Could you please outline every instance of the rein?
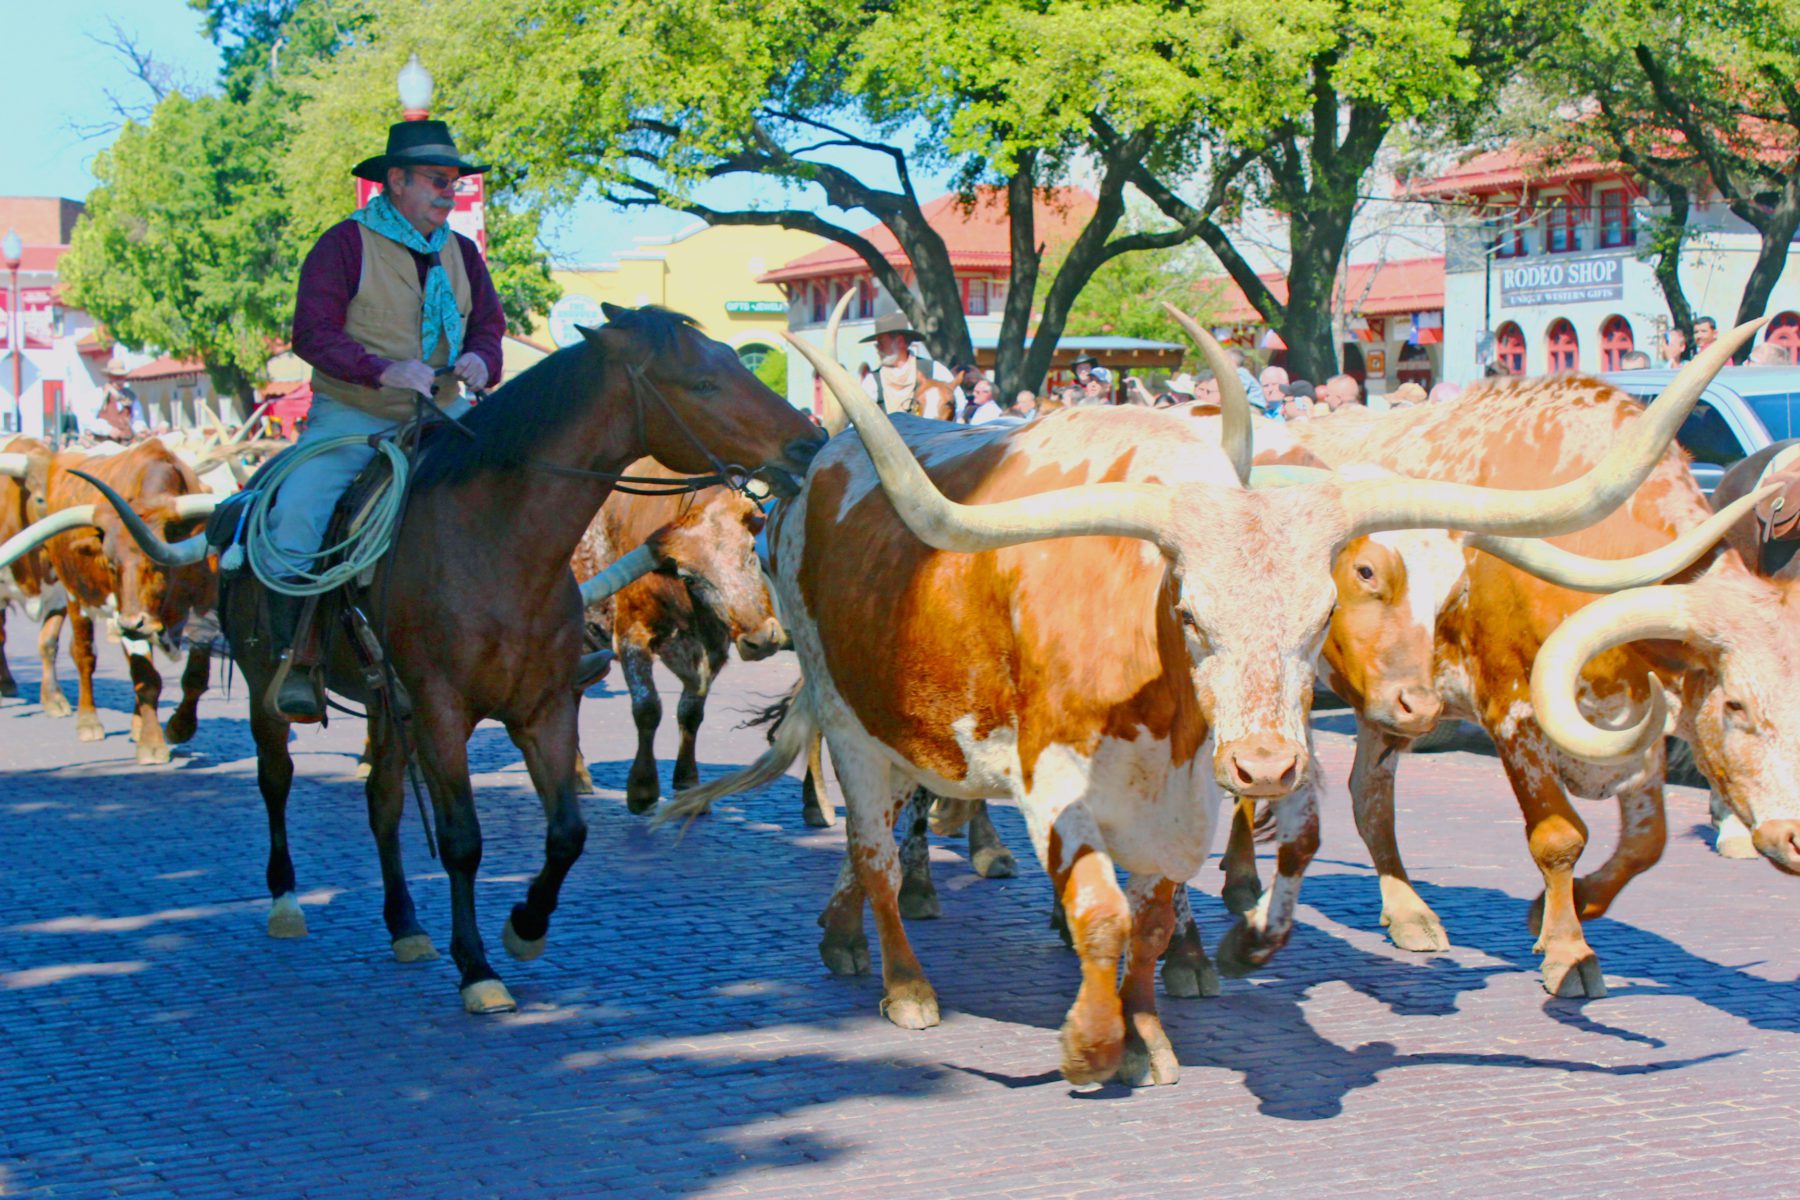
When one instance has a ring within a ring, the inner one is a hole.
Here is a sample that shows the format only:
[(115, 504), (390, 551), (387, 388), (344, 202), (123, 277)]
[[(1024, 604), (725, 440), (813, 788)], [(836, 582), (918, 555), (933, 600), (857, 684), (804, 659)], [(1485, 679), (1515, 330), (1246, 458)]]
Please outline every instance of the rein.
[(714, 454), (683, 420), (661, 392), (644, 374), (645, 363), (625, 367), (632, 391), (634, 420), (639, 444), (648, 447), (644, 416), (645, 395), (655, 400), (680, 432), (707, 459), (713, 474), (672, 478), (636, 476), (587, 468), (572, 467), (533, 460), (527, 465), (547, 473), (611, 483), (616, 491), (640, 496), (664, 496), (688, 494), (714, 486), (723, 486), (741, 494), (746, 492), (753, 473), (741, 465), (725, 463)]

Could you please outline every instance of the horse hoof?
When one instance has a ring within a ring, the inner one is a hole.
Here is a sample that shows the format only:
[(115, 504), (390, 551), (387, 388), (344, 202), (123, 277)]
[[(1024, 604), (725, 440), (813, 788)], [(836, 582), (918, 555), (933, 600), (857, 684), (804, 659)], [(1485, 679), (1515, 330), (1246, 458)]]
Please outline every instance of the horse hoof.
[(1166, 1036), (1159, 1033), (1147, 1039), (1128, 1032), (1115, 1080), (1126, 1087), (1167, 1086), (1177, 1084), (1180, 1078), (1180, 1065)]
[(192, 740), (197, 731), (197, 722), (194, 718), (178, 714), (171, 717), (165, 727), (165, 737), (170, 744), (184, 744)]
[(284, 894), (273, 901), (268, 915), (267, 928), (269, 936), (284, 939), (304, 938), (308, 935), (306, 919), (293, 892)]
[(828, 828), (832, 826), (833, 822), (830, 816), (821, 809), (816, 807), (808, 807), (803, 810), (803, 820), (805, 825), (811, 828)]
[(1228, 883), (1222, 891), (1221, 898), (1228, 911), (1235, 915), (1241, 916), (1254, 910), (1260, 902), (1262, 891), (1259, 881)]
[(13, 679), (9, 679), (0, 680), (0, 698), (15, 698), (19, 695), (19, 690), (16, 683)]
[(488, 1015), (515, 1011), (517, 1006), (505, 985), (499, 979), (489, 979), (470, 984), (461, 989), (462, 1002), (466, 1012), (473, 1015)]
[(881, 1014), (898, 1027), (911, 1030), (921, 1030), (935, 1026), (940, 1022), (936, 994), (927, 986), (920, 990), (912, 990), (884, 996), (880, 1006)]
[(573, 788), (576, 795), (594, 795), (597, 790), (590, 775), (585, 771), (580, 771), (575, 777)]
[(972, 866), (978, 875), (990, 879), (1013, 878), (1017, 873), (1016, 861), (1010, 851), (1003, 847), (983, 847), (975, 852), (972, 858)]
[(369, 779), (372, 773), (372, 764), (366, 761), (359, 760), (355, 769), (355, 778), (359, 780), (365, 780)]
[(1162, 970), (1164, 992), (1172, 998), (1216, 998), (1222, 993), (1218, 973), (1210, 961), (1202, 959), (1197, 966), (1187, 962), (1165, 961)]
[(660, 798), (660, 791), (654, 787), (646, 791), (632, 788), (628, 785), (626, 797), (628, 811), (634, 815), (642, 815), (655, 808)]
[(159, 765), (171, 763), (172, 758), (172, 752), (168, 744), (148, 745), (139, 744), (136, 750), (136, 762), (141, 765)]
[(45, 715), (54, 718), (67, 718), (73, 714), (73, 709), (65, 697), (58, 691), (51, 691), (40, 695), (40, 705), (44, 711)]
[(515, 932), (511, 915), (505, 922), (502, 933), (502, 942), (505, 949), (512, 958), (521, 961), (529, 961), (538, 957), (544, 949), (547, 934), (534, 940), (528, 940), (521, 937)]
[(439, 955), (429, 935), (422, 933), (400, 937), (392, 942), (392, 950), (396, 962), (404, 964), (436, 960)]
[(104, 728), (96, 717), (84, 716), (77, 718), (77, 738), (83, 742), (95, 742), (103, 740), (106, 736)]

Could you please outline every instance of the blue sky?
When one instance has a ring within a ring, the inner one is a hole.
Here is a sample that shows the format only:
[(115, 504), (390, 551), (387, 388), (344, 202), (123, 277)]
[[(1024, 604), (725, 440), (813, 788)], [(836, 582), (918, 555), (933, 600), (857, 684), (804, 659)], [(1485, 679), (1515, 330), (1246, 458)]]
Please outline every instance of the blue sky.
[[(0, 0), (0, 28), (7, 29), (7, 40), (27, 50), (8, 54), (4, 72), (0, 72), (0, 194), (83, 197), (95, 183), (89, 168), (108, 138), (83, 138), (79, 128), (105, 122), (110, 118), (109, 91), (135, 103), (145, 95), (116, 53), (91, 41), (90, 35), (106, 35), (113, 20), (160, 59), (203, 87), (215, 79), (220, 58), (203, 35), (199, 16), (182, 0)], [(622, 212), (595, 202), (554, 216), (546, 231), (553, 257), (563, 264), (597, 262), (632, 248), (636, 236), (665, 236), (693, 222), (687, 215), (658, 209)], [(771, 189), (747, 181), (716, 184), (702, 198), (721, 207), (779, 200)], [(855, 165), (872, 183), (883, 183), (884, 164), (867, 155)], [(858, 229), (874, 222), (867, 214), (848, 216), (820, 205), (821, 211)], [(917, 180), (916, 185), (927, 198), (942, 189), (942, 180)], [(346, 176), (346, 206), (351, 203), (350, 183)]]

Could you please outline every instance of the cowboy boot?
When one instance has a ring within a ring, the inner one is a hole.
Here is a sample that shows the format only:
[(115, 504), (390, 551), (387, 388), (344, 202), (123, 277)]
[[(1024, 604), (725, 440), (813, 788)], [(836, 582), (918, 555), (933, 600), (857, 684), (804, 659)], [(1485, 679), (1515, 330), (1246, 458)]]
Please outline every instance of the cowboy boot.
[(275, 657), (279, 665), (270, 694), (265, 697), (265, 702), (275, 715), (294, 723), (313, 723), (322, 719), (322, 704), (308, 667), (296, 661), (296, 645), (302, 635), (300, 625), (311, 598), (290, 596), (267, 589), (265, 593)]

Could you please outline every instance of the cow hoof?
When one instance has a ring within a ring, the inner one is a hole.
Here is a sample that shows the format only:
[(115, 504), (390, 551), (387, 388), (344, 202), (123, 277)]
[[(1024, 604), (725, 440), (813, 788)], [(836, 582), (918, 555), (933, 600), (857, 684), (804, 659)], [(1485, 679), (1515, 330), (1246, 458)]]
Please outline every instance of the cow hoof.
[(1241, 920), (1222, 938), (1214, 959), (1217, 970), (1227, 977), (1241, 977), (1265, 965), (1279, 946), (1262, 943)]
[(1733, 859), (1752, 859), (1760, 857), (1753, 844), (1749, 830), (1733, 813), (1724, 817), (1718, 824), (1715, 841), (1715, 851), (1722, 857)]
[(197, 731), (197, 721), (194, 716), (179, 712), (171, 716), (166, 724), (164, 732), (167, 741), (172, 744), (184, 744), (192, 740)]
[(0, 679), (0, 698), (16, 698), (20, 692), (16, 683), (12, 678)]
[(983, 847), (972, 854), (972, 865), (977, 874), (988, 879), (1014, 878), (1017, 873), (1016, 861), (1010, 851), (1003, 847)]
[(40, 705), (44, 711), (45, 715), (54, 718), (67, 718), (73, 714), (73, 708), (59, 690), (47, 690), (40, 694)]
[(881, 1014), (898, 1027), (913, 1030), (922, 1030), (939, 1024), (939, 1013), (936, 995), (928, 984), (903, 985), (903, 987), (883, 997), (880, 1006)]
[(1221, 900), (1229, 912), (1240, 916), (1254, 910), (1260, 902), (1262, 890), (1259, 881), (1248, 881), (1228, 882), (1221, 892)]
[(1163, 964), (1162, 975), (1164, 990), (1167, 995), (1177, 998), (1215, 998), (1220, 995), (1221, 987), (1218, 973), (1210, 961), (1202, 958), (1198, 965), (1183, 961), (1168, 960)]
[(1178, 1084), (1180, 1077), (1180, 1065), (1166, 1036), (1159, 1028), (1147, 1038), (1138, 1036), (1135, 1031), (1128, 1032), (1115, 1079), (1126, 1087), (1164, 1086)]
[(1447, 952), (1451, 947), (1445, 930), (1434, 914), (1428, 913), (1392, 921), (1384, 911), (1381, 922), (1386, 927), (1391, 941), (1397, 948), (1416, 953)]
[(1608, 994), (1596, 957), (1591, 956), (1571, 962), (1564, 960), (1547, 960), (1541, 966), (1541, 976), (1544, 990), (1554, 997), (1577, 999), (1604, 999)]
[(576, 772), (573, 787), (576, 795), (593, 795), (597, 790), (590, 774), (583, 764)]
[(399, 937), (392, 942), (392, 951), (396, 962), (406, 964), (436, 960), (439, 955), (429, 935), (422, 933)]
[(515, 1011), (518, 1006), (505, 985), (499, 979), (486, 979), (467, 985), (461, 989), (462, 1002), (466, 1012), (473, 1015), (488, 1015)]
[(1104, 1082), (1119, 1072), (1123, 1055), (1123, 1030), (1115, 1029), (1109, 1036), (1096, 1040), (1083, 1037), (1078, 1033), (1072, 1014), (1062, 1027), (1060, 1038), (1062, 1050), (1061, 1073), (1070, 1084), (1080, 1085)]
[(355, 767), (354, 777), (359, 780), (365, 781), (371, 777), (372, 773), (372, 764), (365, 760), (359, 760)]
[(518, 935), (514, 928), (513, 919), (509, 916), (502, 930), (502, 944), (509, 955), (518, 961), (530, 961), (542, 954), (548, 933), (533, 940), (529, 940)]
[(915, 887), (903, 885), (898, 897), (898, 907), (903, 918), (910, 920), (929, 920), (941, 917), (941, 905), (935, 890), (928, 881), (922, 886)]
[(141, 765), (158, 765), (171, 763), (173, 753), (167, 744), (155, 744), (149, 745), (139, 744), (136, 749), (136, 762)]
[(77, 738), (83, 742), (95, 742), (103, 740), (106, 736), (104, 728), (96, 716), (89, 714), (83, 714), (77, 717)]
[(267, 930), (269, 936), (282, 939), (305, 938), (308, 934), (306, 919), (293, 892), (288, 892), (274, 899), (268, 915)]
[(810, 806), (803, 809), (803, 820), (805, 825), (811, 828), (830, 828), (834, 823), (830, 815), (826, 814), (822, 809), (816, 806)]
[(871, 968), (870, 952), (866, 938), (851, 942), (836, 941), (829, 938), (821, 941), (819, 948), (821, 957), (831, 974), (839, 976), (867, 975)]

